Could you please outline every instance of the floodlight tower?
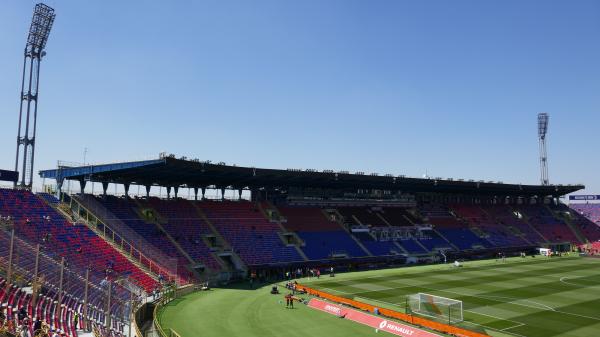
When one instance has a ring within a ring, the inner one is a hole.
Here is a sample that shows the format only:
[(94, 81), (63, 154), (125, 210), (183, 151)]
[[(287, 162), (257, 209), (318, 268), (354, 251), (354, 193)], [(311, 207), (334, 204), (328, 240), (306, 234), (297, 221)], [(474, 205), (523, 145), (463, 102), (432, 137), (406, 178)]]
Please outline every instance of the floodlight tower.
[(541, 180), (541, 185), (549, 185), (547, 161), (546, 136), (548, 129), (549, 115), (546, 113), (538, 113), (538, 132), (539, 142), (540, 158)]
[(54, 9), (42, 3), (35, 4), (35, 6), (32, 20), (26, 45), (24, 52), (24, 57), (19, 117), (19, 121), (15, 167), (16, 172), (19, 168), (19, 156), (21, 144), (23, 148), (22, 167), (20, 174), (20, 187), (30, 189), (32, 188), (37, 112), (40, 65), (41, 59), (46, 54), (44, 50), (51, 29), (55, 18)]

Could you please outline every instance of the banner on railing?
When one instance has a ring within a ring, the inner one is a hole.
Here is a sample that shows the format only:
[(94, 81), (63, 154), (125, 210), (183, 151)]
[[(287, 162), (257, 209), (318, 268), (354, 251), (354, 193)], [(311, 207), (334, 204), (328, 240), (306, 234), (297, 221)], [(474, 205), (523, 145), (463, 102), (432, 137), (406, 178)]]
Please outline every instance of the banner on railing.
[[(384, 308), (377, 308), (372, 305), (358, 301), (334, 295), (298, 284), (296, 287), (299, 291), (303, 291), (310, 295), (319, 297), (328, 300), (341, 310), (351, 310), (347, 307), (360, 310), (357, 312), (366, 312), (375, 313), (377, 310), (381, 316), (387, 318), (391, 318), (418, 326), (427, 328), (439, 332), (462, 337), (492, 337), (484, 333), (481, 333), (434, 321), (421, 317), (415, 316)], [(339, 312), (333, 307), (328, 307), (327, 311), (345, 318), (344, 312)]]
[(355, 322), (372, 327), (378, 331), (383, 331), (401, 336), (422, 337), (441, 337), (439, 335), (404, 324), (393, 321), (368, 314), (354, 309), (346, 308), (314, 298), (309, 301), (309, 307), (323, 311), (337, 316), (341, 318), (348, 319)]

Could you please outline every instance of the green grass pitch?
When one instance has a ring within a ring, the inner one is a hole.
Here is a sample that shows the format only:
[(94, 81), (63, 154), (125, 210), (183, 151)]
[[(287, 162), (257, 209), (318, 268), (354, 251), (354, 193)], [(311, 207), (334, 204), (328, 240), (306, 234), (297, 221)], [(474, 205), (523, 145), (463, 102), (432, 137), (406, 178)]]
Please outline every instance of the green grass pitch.
[[(493, 260), (468, 262), (461, 269), (442, 265), (436, 265), (340, 274), (333, 278), (324, 275), (318, 280), (300, 280), (306, 285), (338, 295), (359, 300), (383, 307), (404, 311), (406, 295), (423, 292), (463, 301), (465, 321), (460, 326), (499, 337), (512, 336), (543, 337), (600, 337), (600, 259), (569, 257), (555, 258), (511, 258), (504, 263)], [(370, 328), (301, 306), (289, 311), (281, 302), (282, 296), (269, 295), (267, 286), (256, 290), (234, 289), (218, 289), (208, 292), (191, 294), (168, 305), (159, 313), (158, 318), (164, 328), (173, 328), (184, 337), (207, 336), (374, 336), (376, 332)]]

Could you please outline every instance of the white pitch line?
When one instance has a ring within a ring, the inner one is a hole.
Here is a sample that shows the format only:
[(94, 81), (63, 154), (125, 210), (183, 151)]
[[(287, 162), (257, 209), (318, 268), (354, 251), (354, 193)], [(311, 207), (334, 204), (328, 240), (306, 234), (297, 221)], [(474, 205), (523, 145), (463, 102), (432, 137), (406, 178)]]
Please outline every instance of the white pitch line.
[[(441, 290), (437, 290), (437, 291), (453, 293), (464, 296), (476, 297), (477, 298), (488, 299), (496, 302), (503, 303), (511, 304), (538, 309), (541, 307), (536, 307), (515, 302), (514, 300), (521, 300), (508, 297), (497, 296), (479, 295), (480, 296), (475, 295), (471, 295), (463, 294), (456, 292)], [(600, 321), (599, 317), (588, 316), (564, 311), (558, 310), (542, 304), (531, 301), (525, 300), (521, 301), (526, 301), (547, 307), (546, 311), (550, 311), (579, 317), (584, 318)], [(496, 300), (492, 298), (504, 298), (513, 299), (513, 301), (508, 301)], [(430, 289), (435, 291), (435, 289)]]
[(469, 324), (482, 327), (496, 331), (500, 331), (506, 334), (508, 334), (520, 337), (526, 337), (526, 336), (512, 332), (499, 330), (495, 328), (481, 324), (476, 323), (468, 321), (463, 321), (463, 323)]
[(590, 285), (583, 285), (570, 282), (566, 281), (567, 280), (581, 278), (586, 277), (584, 276), (564, 276), (559, 279), (559, 280), (561, 283), (574, 286), (581, 287), (596, 287), (600, 286), (600, 284)]
[(565, 281), (566, 280), (570, 278), (573, 278), (571, 277), (562, 277), (558, 280), (562, 283), (569, 285), (579, 286), (579, 285)]
[(518, 323), (520, 324), (514, 326), (505, 328), (500, 330), (500, 331), (505, 332), (507, 331), (505, 330), (508, 330), (519, 327), (526, 325), (527, 324), (522, 323)]
[(472, 310), (468, 310), (464, 309), (463, 311), (472, 313), (476, 314), (493, 318), (500, 320), (506, 321), (517, 324), (521, 324), (524, 325), (523, 323), (500, 317), (488, 314), (487, 314)]
[[(549, 306), (529, 300), (517, 299), (509, 297), (491, 295), (472, 295), (449, 290), (436, 289), (423, 286), (416, 286), (418, 287), (432, 291), (436, 291), (450, 293), (462, 296), (472, 297), (489, 300), (500, 303), (511, 304), (535, 309), (555, 312), (573, 316), (595, 320), (600, 321), (600, 318), (558, 310)], [(349, 293), (329, 288), (322, 288), (349, 295), (352, 295), (356, 293)], [(530, 305), (516, 302), (517, 301), (522, 301), (536, 304), (537, 306)], [(382, 291), (394, 289), (406, 288), (407, 286), (396, 288), (390, 288), (377, 291)], [(504, 300), (500, 300), (497, 298), (503, 298)], [(506, 301), (507, 298), (511, 301)], [(378, 292), (376, 291), (369, 291), (372, 292)]]
[[(443, 290), (430, 289), (430, 290), (437, 291), (452, 293), (464, 296), (477, 297), (475, 298), (488, 299), (496, 302), (503, 303), (512, 304), (536, 309), (540, 309), (542, 308), (511, 301), (505, 301), (492, 299), (495, 297), (498, 298), (507, 298), (505, 297), (497, 296), (477, 295), (473, 295), (463, 294), (456, 292), (451, 291)], [(600, 321), (600, 318), (568, 312), (559, 310), (546, 306), (550, 309), (545, 309), (545, 310), (579, 317), (584, 318)], [(545, 306), (545, 305), (538, 303), (536, 304)], [(528, 302), (535, 303), (532, 300)], [(514, 298), (508, 298), (514, 300)], [(424, 289), (429, 289), (428, 287)], [(520, 299), (515, 299), (518, 300)]]
[(532, 303), (538, 306), (545, 308), (545, 310), (552, 311), (556, 311), (555, 309), (547, 305), (533, 301), (524, 299), (521, 299), (509, 297), (493, 295), (480, 295), (478, 296), (474, 296), (477, 297), (485, 299), (488, 298), (493, 300), (493, 298), (509, 299), (510, 301), (502, 301), (506, 303), (510, 303), (523, 306), (540, 309), (539, 308), (539, 307), (524, 305), (520, 303), (517, 303), (517, 301), (527, 302), (528, 303)]
[[(516, 325), (510, 327), (503, 330), (501, 330), (491, 327), (487, 325), (477, 323), (469, 321), (464, 321), (463, 319), (462, 323), (464, 323), (478, 326), (490, 329), (492, 330), (505, 332), (505, 333), (521, 337), (526, 337), (526, 336), (515, 333), (504, 331), (505, 330), (510, 328), (514, 328), (525, 325), (524, 323), (513, 321), (512, 320), (498, 317), (477, 312), (470, 310), (463, 310), (466, 311), (471, 312), (482, 315), (487, 316), (501, 320), (506, 321), (513, 323), (516, 323)], [(393, 303), (377, 300), (376, 299), (377, 302), (390, 305), (397, 306), (398, 306), (405, 303)], [(427, 315), (423, 315), (430, 317), (435, 318), (437, 317)]]

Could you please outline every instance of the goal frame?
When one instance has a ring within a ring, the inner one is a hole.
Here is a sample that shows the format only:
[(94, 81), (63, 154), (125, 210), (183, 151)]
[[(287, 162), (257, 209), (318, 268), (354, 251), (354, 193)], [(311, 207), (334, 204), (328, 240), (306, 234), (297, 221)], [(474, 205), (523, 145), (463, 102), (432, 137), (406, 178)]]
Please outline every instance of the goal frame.
[[(419, 293), (408, 295), (406, 299), (406, 306), (407, 310), (410, 310), (410, 313), (431, 318), (442, 321), (449, 324), (454, 324), (462, 322), (464, 319), (463, 306), (463, 302), (459, 300), (436, 295), (419, 292)], [(440, 310), (440, 314), (436, 314), (425, 309), (422, 305), (427, 302), (429, 302), (436, 307), (440, 306), (444, 310)], [(433, 299), (433, 302), (428, 300)]]

